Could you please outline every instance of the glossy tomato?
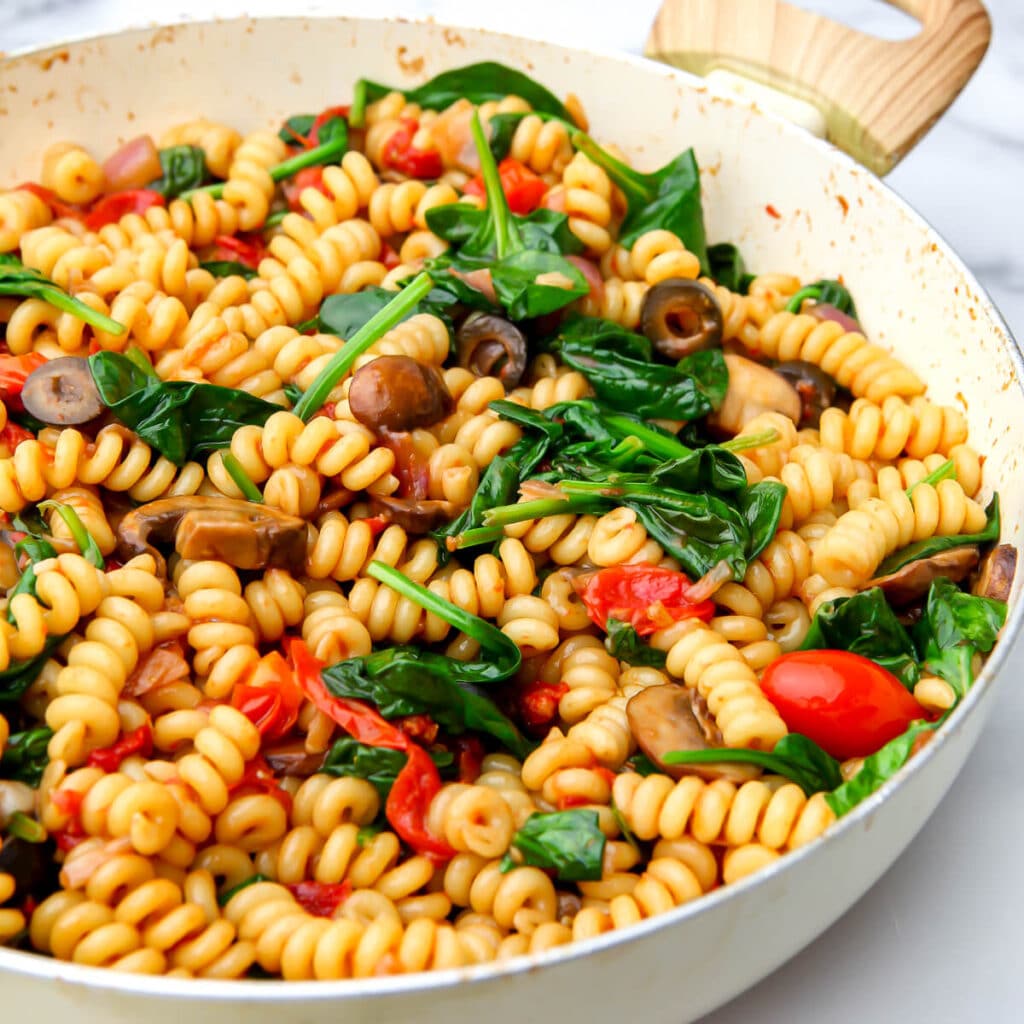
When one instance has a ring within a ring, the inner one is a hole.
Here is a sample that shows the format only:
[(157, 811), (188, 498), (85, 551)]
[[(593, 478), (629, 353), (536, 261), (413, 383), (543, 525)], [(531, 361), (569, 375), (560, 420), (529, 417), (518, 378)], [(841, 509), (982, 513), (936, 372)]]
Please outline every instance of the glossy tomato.
[(893, 675), (869, 659), (849, 652), (829, 650), (794, 651), (777, 659), (768, 666), (761, 681), (762, 690), (776, 708), (790, 730), (807, 736), (833, 756), (841, 760), (869, 755), (905, 731), (912, 721), (925, 717), (923, 709)]
[(714, 614), (714, 604), (711, 600), (693, 601), (688, 597), (692, 584), (684, 573), (645, 563), (608, 566), (575, 585), (592, 621), (607, 630), (607, 620), (611, 618), (628, 623), (642, 636), (647, 636), (682, 619), (695, 617), (708, 622)]

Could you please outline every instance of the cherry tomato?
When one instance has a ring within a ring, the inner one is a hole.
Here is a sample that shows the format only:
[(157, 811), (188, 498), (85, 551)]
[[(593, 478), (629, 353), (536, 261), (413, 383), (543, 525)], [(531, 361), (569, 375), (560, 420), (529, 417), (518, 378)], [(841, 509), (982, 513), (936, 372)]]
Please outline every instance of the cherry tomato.
[(302, 213), (304, 209), (301, 204), (300, 197), (303, 191), (308, 188), (314, 188), (330, 198), (330, 194), (323, 180), (323, 168), (320, 164), (299, 170), (293, 177), (285, 181), (282, 185), (282, 190), (289, 207), (293, 212)]
[(24, 408), (19, 397), (29, 374), (48, 361), (46, 357), (36, 351), (19, 355), (0, 355), (0, 398), (8, 408), (21, 412)]
[(152, 206), (165, 206), (165, 198), (161, 193), (147, 189), (136, 189), (115, 193), (102, 198), (91, 207), (85, 218), (85, 224), (90, 230), (95, 231), (108, 224), (116, 222), (129, 213), (142, 214)]
[(261, 237), (254, 233), (235, 235), (218, 235), (214, 240), (215, 249), (209, 259), (218, 260), (236, 261), (254, 270), (258, 269), (259, 264), (266, 255), (266, 248)]
[(12, 422), (8, 422), (0, 432), (0, 450), (7, 451), (5, 457), (10, 457), (23, 441), (34, 439), (34, 435), (26, 429)]
[(806, 735), (839, 760), (870, 755), (900, 734), (914, 721), (925, 717), (922, 708), (893, 675), (869, 659), (849, 652), (829, 650), (795, 651), (780, 657), (768, 666), (761, 681), (762, 690), (776, 708), (790, 730)]
[(695, 617), (708, 622), (714, 614), (714, 603), (709, 600), (693, 602), (686, 597), (692, 583), (683, 573), (644, 563), (612, 566), (601, 570), (588, 577), (577, 589), (592, 621), (604, 629), (609, 618), (629, 623), (643, 637), (683, 619)]
[(401, 118), (399, 128), (395, 130), (384, 145), (381, 157), (382, 166), (396, 170), (414, 178), (438, 178), (442, 172), (443, 168), (440, 153), (435, 150), (422, 150), (413, 145), (412, 141), (419, 127), (418, 121), (410, 118)]
[(123, 736), (111, 746), (91, 751), (87, 759), (87, 766), (96, 767), (108, 773), (116, 772), (124, 759), (137, 753), (146, 758), (151, 757), (153, 750), (153, 740), (151, 726), (145, 723), (132, 732)]
[[(547, 186), (543, 180), (519, 160), (509, 157), (501, 161), (498, 168), (502, 188), (512, 213), (523, 215), (530, 213), (540, 205), (547, 190)], [(484, 197), (485, 189), (482, 175), (478, 175), (465, 184), (464, 193)]]
[(58, 199), (52, 190), (33, 182), (24, 182), (11, 191), (24, 191), (31, 192), (49, 206), (53, 215), (59, 218), (66, 218), (81, 219), (82, 211), (80, 207), (65, 203)]
[(283, 737), (295, 723), (302, 700), (302, 692), (289, 665), (278, 652), (271, 652), (261, 659), (247, 683), (235, 685), (230, 702), (255, 724), (261, 735), (271, 740)]
[(550, 726), (557, 714), (560, 699), (570, 689), (564, 682), (546, 683), (541, 680), (537, 680), (520, 689), (516, 696), (519, 717), (527, 729), (534, 734), (545, 731)]
[(347, 879), (340, 883), (323, 883), (309, 880), (296, 883), (290, 883), (286, 887), (305, 910), (315, 916), (332, 918), (340, 906), (351, 893), (353, 888), (351, 881)]

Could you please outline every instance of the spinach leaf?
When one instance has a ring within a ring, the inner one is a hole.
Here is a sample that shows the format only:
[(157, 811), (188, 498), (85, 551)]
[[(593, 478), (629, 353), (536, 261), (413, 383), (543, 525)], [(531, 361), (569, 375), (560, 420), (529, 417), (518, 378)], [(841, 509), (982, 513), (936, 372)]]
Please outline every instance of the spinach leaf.
[(27, 731), (11, 734), (0, 759), (0, 778), (10, 779), (22, 782), (37, 789), (49, 760), (47, 749), (53, 732), (49, 727), (43, 726)]
[(910, 724), (906, 732), (892, 740), (875, 753), (866, 758), (859, 772), (851, 779), (843, 783), (826, 795), (826, 802), (837, 816), (842, 817), (863, 800), (875, 792), (904, 766), (910, 757), (916, 741), (924, 734), (935, 730), (941, 722), (933, 723), (921, 721)]
[(708, 247), (708, 256), (710, 275), (716, 282), (734, 292), (746, 294), (754, 275), (747, 273), (745, 264), (739, 249), (731, 243), (719, 243)]
[(480, 643), (483, 655), (482, 660), (463, 662), (418, 647), (398, 646), (344, 661), (323, 671), (323, 680), (334, 695), (370, 700), (386, 718), (427, 712), (441, 726), (455, 733), (471, 729), (489, 733), (520, 757), (531, 748), (512, 722), (477, 688), (477, 684), (492, 684), (510, 677), (519, 667), (522, 655), (516, 644), (492, 624), (469, 613), (408, 578), (394, 568), (372, 560), (366, 574), (387, 585)]
[(898, 620), (880, 588), (874, 587), (847, 598), (838, 598), (823, 604), (816, 614), (801, 648), (805, 650), (831, 649), (848, 651), (869, 658), (895, 675), (906, 688), (912, 691), (920, 676), (916, 650), (910, 636)]
[(941, 677), (952, 686), (959, 698), (963, 698), (974, 681), (972, 662), (975, 653), (986, 653), (992, 649), (1006, 616), (1006, 606), (1004, 602), (963, 592), (948, 579), (938, 578), (931, 584), (922, 617), (914, 626), (914, 638), (925, 670)]
[(162, 176), (146, 186), (151, 190), (159, 192), (167, 199), (177, 198), (184, 191), (202, 186), (209, 176), (205, 161), (205, 154), (200, 147), (192, 145), (179, 145), (159, 150), (159, 154)]
[[(557, 879), (567, 882), (600, 880), (606, 839), (599, 826), (598, 813), (592, 810), (576, 809), (549, 813), (533, 813), (513, 837), (511, 845), (521, 853), (525, 864), (555, 871)], [(507, 855), (500, 866), (503, 872), (515, 867), (515, 861)]]
[[(552, 312), (587, 294), (589, 287), (581, 271), (561, 255), (552, 234), (562, 222), (545, 215), (533, 221), (512, 214), (502, 187), (496, 163), (487, 145), (478, 115), (474, 112), (471, 124), (472, 134), (480, 161), (487, 201), (486, 209), (473, 215), (464, 208), (457, 213), (458, 219), (449, 224), (449, 233), (456, 230), (464, 239), (456, 252), (451, 250), (429, 262), (428, 270), (433, 274), (446, 270), (452, 276), (486, 268), (498, 300), (513, 320), (529, 319)], [(465, 235), (470, 223), (476, 225), (471, 234)]]
[[(321, 305), (317, 321), (317, 329), (347, 339), (390, 303), (396, 297), (396, 292), (375, 286), (371, 286), (358, 292), (328, 296)], [(418, 313), (431, 313), (444, 320), (449, 326), (448, 311), (451, 296), (434, 288), (402, 317), (403, 321)]]
[[(559, 254), (583, 252), (583, 244), (569, 228), (567, 215), (553, 210), (540, 208), (526, 215), (513, 215), (524, 243), (528, 248)], [(436, 234), (454, 246), (461, 247), (477, 234), (483, 234), (482, 228), (487, 219), (487, 211), (462, 203), (454, 203), (435, 207), (427, 211), (426, 218), (428, 227)], [(481, 252), (475, 252), (471, 246), (463, 255), (488, 255), (486, 248)]]
[(660, 774), (660, 770), (647, 756), (642, 753), (636, 753), (626, 763), (626, 767), (638, 774), (644, 777), (656, 774)]
[(454, 734), (475, 730), (492, 736), (518, 757), (524, 758), (533, 747), (510, 719), (501, 712), (493, 701), (466, 679), (470, 677), (479, 682), (495, 682), (505, 678), (505, 673), (484, 662), (464, 663), (413, 646), (397, 646), (358, 658), (349, 659), (324, 669), (321, 675), (329, 691), (336, 696), (369, 701), (386, 718), (427, 713), (443, 728)]
[(645, 232), (656, 229), (668, 230), (677, 236), (689, 251), (699, 259), (703, 273), (710, 270), (703, 216), (699, 170), (692, 148), (686, 150), (655, 173), (642, 173), (621, 162), (599, 146), (586, 134), (577, 131), (572, 137), (573, 145), (604, 170), (626, 198), (627, 212), (620, 229), (619, 243), (628, 248)]
[(842, 783), (839, 763), (810, 739), (797, 733), (790, 733), (778, 741), (771, 752), (732, 748), (668, 752), (662, 757), (666, 764), (740, 763), (753, 764), (767, 771), (784, 776), (801, 787), (808, 796), (814, 793), (834, 789)]
[(664, 667), (667, 656), (666, 652), (656, 649), (645, 643), (632, 625), (610, 617), (606, 621), (607, 637), (606, 646), (614, 658), (635, 666), (649, 666), (657, 668)]
[[(326, 119), (318, 125), (315, 137), (312, 141), (318, 147), (331, 143), (340, 144), (341, 148), (337, 155), (318, 159), (308, 166), (321, 165), (330, 162), (337, 162), (338, 158), (348, 147), (348, 124), (339, 114)], [(306, 141), (317, 119), (316, 115), (294, 115), (285, 121), (277, 137), (290, 146), (306, 146)]]
[[(397, 776), (406, 763), (407, 754), (403, 751), (365, 745), (346, 735), (335, 742), (318, 771), (333, 776), (361, 778), (371, 782), (377, 789), (383, 805)], [(438, 769), (450, 769), (454, 764), (454, 756), (448, 751), (428, 751)]]
[(738, 504), (747, 524), (750, 537), (745, 552), (748, 562), (758, 556), (775, 536), (787, 490), (783, 483), (770, 481), (762, 481), (743, 490), (738, 497)]
[(821, 279), (799, 290), (786, 305), (786, 310), (793, 313), (799, 313), (802, 305), (805, 300), (809, 299), (821, 304), (828, 304), (856, 320), (858, 317), (854, 301), (848, 289), (839, 281), (830, 279)]
[(581, 316), (567, 324), (549, 343), (565, 363), (585, 376), (600, 400), (613, 408), (644, 418), (691, 420), (702, 417), (722, 405), (728, 385), (728, 372), (721, 350), (715, 349), (693, 353), (674, 366), (652, 362), (648, 340), (609, 321)]
[[(749, 562), (763, 546), (763, 537), (774, 535), (782, 503), (778, 484), (762, 482), (749, 489), (744, 496), (748, 511), (738, 508), (711, 494), (688, 494), (660, 488), (627, 487), (622, 489), (618, 502), (632, 508), (650, 535), (680, 562), (685, 572), (697, 580), (723, 561), (728, 565), (735, 579), (742, 579)], [(578, 486), (567, 482), (562, 487), (571, 494)], [(754, 513), (753, 528), (748, 516)]]
[(10, 253), (0, 253), (0, 295), (11, 295), (26, 298), (38, 298), (63, 311), (71, 314), (97, 330), (116, 335), (125, 333), (124, 325), (97, 311), (67, 293), (37, 270), (25, 267), (17, 257)]
[(65, 640), (64, 636), (49, 636), (40, 654), (25, 661), (12, 663), (6, 670), (0, 673), (0, 704), (11, 703), (18, 700), (36, 679), (46, 662), (59, 645)]
[(882, 577), (894, 573), (910, 562), (929, 557), (956, 547), (994, 542), (998, 540), (1000, 533), (999, 495), (994, 495), (986, 511), (986, 526), (980, 533), (968, 535), (937, 536), (913, 543), (895, 552), (883, 561), (876, 572), (876, 577)]
[(566, 120), (571, 120), (568, 110), (549, 90), (522, 72), (497, 62), (481, 62), (444, 72), (415, 88), (403, 90), (366, 79), (359, 79), (356, 84), (350, 114), (351, 124), (355, 127), (363, 127), (366, 106), (394, 91), (401, 92), (409, 102), (430, 110), (442, 110), (463, 97), (475, 104), (502, 99), (509, 95), (519, 96), (526, 100), (534, 110), (554, 114)]
[(158, 452), (176, 465), (181, 466), (190, 459), (201, 458), (229, 445), (236, 430), (243, 425), (262, 425), (279, 407), (242, 391), (209, 384), (180, 381), (162, 381), (146, 374), (124, 355), (109, 351), (101, 351), (89, 357), (89, 366), (101, 398), (117, 419)]
[(36, 586), (37, 576), (34, 568), (36, 563), (56, 556), (56, 549), (45, 539), (35, 536), (27, 536), (17, 543), (14, 548), (16, 560), (27, 559), (26, 563), (16, 584), (7, 594), (7, 619), (12, 625), (15, 621), (11, 608), (12, 598), (25, 592), (33, 597), (37, 596)]
[(199, 263), (200, 268), (206, 270), (216, 277), (240, 276), (247, 280), (257, 276), (257, 271), (243, 263), (236, 261), (216, 260)]

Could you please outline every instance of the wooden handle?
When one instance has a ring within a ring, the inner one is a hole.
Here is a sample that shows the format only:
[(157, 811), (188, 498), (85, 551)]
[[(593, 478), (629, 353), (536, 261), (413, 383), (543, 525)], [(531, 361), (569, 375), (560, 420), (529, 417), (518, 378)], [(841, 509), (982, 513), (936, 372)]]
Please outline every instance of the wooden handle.
[(664, 0), (647, 40), (645, 55), (703, 75), (718, 67), (735, 71), (814, 103), (825, 115), (830, 140), (877, 173), (886, 174), (932, 126), (969, 80), (987, 50), (992, 26), (981, 0), (889, 0), (921, 22), (920, 33), (903, 41), (880, 40), (780, 0)]

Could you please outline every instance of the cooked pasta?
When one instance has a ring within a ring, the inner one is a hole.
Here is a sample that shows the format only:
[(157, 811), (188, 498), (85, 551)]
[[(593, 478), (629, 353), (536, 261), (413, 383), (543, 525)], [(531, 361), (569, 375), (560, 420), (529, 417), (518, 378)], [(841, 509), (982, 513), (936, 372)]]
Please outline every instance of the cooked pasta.
[[(852, 298), (840, 282), (720, 266), (691, 222), (699, 192), (647, 194), (622, 154), (566, 127), (587, 122), (575, 97), (555, 119), (518, 96), (417, 103), (373, 88), (360, 125), (358, 104), (243, 133), (200, 116), (165, 131), (162, 147), (187, 147), (202, 183), (111, 198), (102, 167), (79, 142), (58, 143), (44, 154), (40, 183), (0, 193), (0, 251), (33, 285), (0, 301), (4, 370), (0, 384), (0, 855), (31, 826), (51, 837), (59, 872), (0, 872), (0, 941), (80, 964), (185, 978), (341, 979), (462, 967), (548, 950), (671, 912), (828, 834), (833, 822), (906, 760), (971, 686), (1004, 615), (987, 546), (999, 538), (998, 503), (962, 411), (929, 398), (916, 372), (858, 328)], [(816, 693), (827, 666), (830, 685), (870, 684), (898, 727), (881, 734), (838, 715), (849, 694)], [(946, 614), (955, 602), (977, 602), (975, 617)]]

